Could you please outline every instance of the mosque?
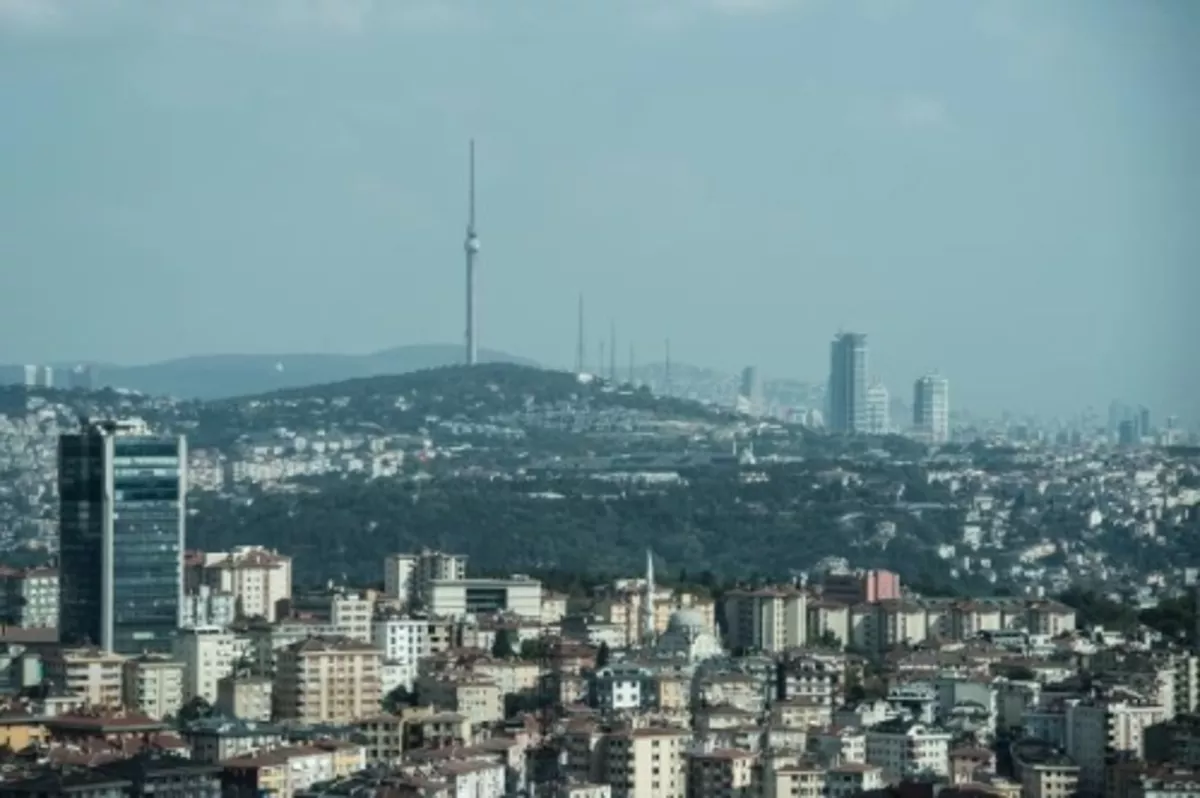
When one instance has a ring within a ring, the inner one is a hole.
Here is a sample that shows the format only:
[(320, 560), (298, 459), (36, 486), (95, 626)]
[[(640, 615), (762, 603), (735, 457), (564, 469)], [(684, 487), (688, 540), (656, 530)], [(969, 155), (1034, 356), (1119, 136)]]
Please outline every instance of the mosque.
[(670, 615), (665, 632), (656, 636), (654, 609), (655, 585), (652, 553), (647, 550), (647, 566), (643, 598), (641, 602), (641, 616), (642, 647), (644, 653), (656, 658), (682, 659), (690, 664), (724, 656), (725, 652), (717, 636), (711, 631), (700, 613), (692, 609), (677, 609)]

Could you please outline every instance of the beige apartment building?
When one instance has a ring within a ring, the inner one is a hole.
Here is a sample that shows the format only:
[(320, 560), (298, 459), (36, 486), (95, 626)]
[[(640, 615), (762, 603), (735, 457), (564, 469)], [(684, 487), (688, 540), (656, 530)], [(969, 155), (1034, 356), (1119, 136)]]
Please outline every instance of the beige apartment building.
[(145, 654), (136, 658), (128, 660), (123, 664), (123, 699), (126, 707), (140, 712), (154, 719), (160, 719), (177, 716), (184, 703), (184, 663), (163, 655)]
[(43, 658), (44, 677), (46, 681), (63, 685), (67, 692), (78, 696), (84, 700), (87, 706), (117, 708), (123, 706), (123, 667), (126, 659), (122, 656), (95, 648), (57, 649)]
[(231, 674), (218, 679), (216, 709), (222, 715), (248, 721), (266, 722), (271, 720), (273, 705), (273, 682), (269, 677), (245, 674)]
[(805, 645), (808, 639), (807, 630), (808, 621), (807, 594), (794, 588), (767, 588), (758, 590), (737, 590), (729, 592), (724, 599), (724, 615), (726, 622), (729, 648), (776, 652)]
[(259, 546), (240, 546), (229, 552), (205, 552), (198, 561), (189, 562), (187, 579), (189, 590), (205, 583), (217, 591), (233, 594), (236, 598), (238, 616), (244, 618), (261, 617), (273, 623), (277, 618), (276, 604), (292, 597), (292, 558)]
[(685, 798), (688, 794), (688, 763), (686, 749), (691, 734), (679, 729), (647, 727), (608, 735), (603, 746), (603, 782), (611, 785), (614, 798)]
[(273, 697), (276, 717), (280, 719), (296, 719), (306, 723), (351, 722), (361, 718), (378, 714), (381, 701), (381, 652), (370, 645), (344, 638), (314, 638), (292, 644), (278, 652)]
[(419, 702), (423, 705), (431, 705), (438, 709), (456, 713), (466, 718), (474, 726), (502, 721), (504, 717), (504, 698), (499, 686), (495, 682), (475, 674), (423, 675), (417, 679), (415, 687)]

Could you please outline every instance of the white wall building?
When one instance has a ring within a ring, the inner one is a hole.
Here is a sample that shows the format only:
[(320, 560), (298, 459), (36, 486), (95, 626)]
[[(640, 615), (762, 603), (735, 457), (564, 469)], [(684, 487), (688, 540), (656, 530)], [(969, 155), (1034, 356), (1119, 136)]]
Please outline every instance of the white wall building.
[(209, 626), (226, 627), (233, 623), (237, 616), (237, 597), (232, 593), (216, 591), (209, 585), (199, 585), (196, 589), (185, 594), (181, 605), (180, 616), (180, 628), (184, 629)]
[(184, 697), (185, 703), (198, 695), (211, 704), (215, 704), (218, 698), (218, 680), (232, 672), (235, 663), (249, 654), (249, 642), (219, 627), (199, 627), (187, 630), (181, 630), (175, 642), (176, 657), (184, 664)]
[(950, 772), (949, 754), (952, 737), (950, 733), (935, 727), (902, 719), (895, 719), (866, 730), (866, 759), (868, 764), (882, 768), (886, 780), (894, 783), (905, 777), (920, 774), (931, 774), (939, 776), (948, 776)]
[(397, 686), (402, 686), (411, 691), (418, 672), (419, 659), (430, 655), (430, 643), (427, 620), (423, 619), (398, 617), (376, 618), (372, 626), (371, 643), (383, 653), (386, 684), (383, 691), (385, 695)]
[(428, 605), (430, 612), (435, 616), (459, 618), (469, 615), (504, 612), (535, 621), (540, 620), (542, 587), (539, 581), (527, 578), (483, 579), (437, 580), (432, 581)]

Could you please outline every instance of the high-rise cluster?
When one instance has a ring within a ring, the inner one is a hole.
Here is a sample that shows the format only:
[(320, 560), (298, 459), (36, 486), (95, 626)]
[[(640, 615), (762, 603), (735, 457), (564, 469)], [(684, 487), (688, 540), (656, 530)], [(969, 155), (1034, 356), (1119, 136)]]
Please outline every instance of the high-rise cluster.
[[(868, 384), (869, 374), (867, 336), (861, 333), (843, 332), (837, 335), (832, 343), (830, 372), (826, 390), (826, 426), (835, 433), (883, 435), (893, 431), (890, 415), (890, 393), (880, 381)], [(949, 387), (946, 378), (932, 373), (917, 380), (914, 389), (912, 433), (918, 438), (933, 445), (949, 441)]]

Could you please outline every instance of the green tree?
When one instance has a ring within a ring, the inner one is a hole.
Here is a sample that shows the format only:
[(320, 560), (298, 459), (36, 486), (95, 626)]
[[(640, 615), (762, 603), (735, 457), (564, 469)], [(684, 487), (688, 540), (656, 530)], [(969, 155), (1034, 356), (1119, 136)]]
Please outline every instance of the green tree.
[(595, 665), (596, 669), (602, 668), (608, 665), (611, 659), (611, 652), (607, 642), (601, 642), (597, 650)]
[(539, 660), (545, 657), (548, 652), (548, 647), (546, 641), (540, 638), (534, 638), (522, 641), (520, 645), (519, 655), (522, 659), (529, 660)]
[(507, 659), (513, 655), (513, 645), (511, 632), (507, 629), (501, 628), (496, 631), (491, 651), (492, 656), (499, 659)]
[(178, 717), (181, 724), (185, 724), (211, 717), (215, 714), (214, 708), (207, 700), (200, 696), (196, 696), (187, 702), (180, 710)]

